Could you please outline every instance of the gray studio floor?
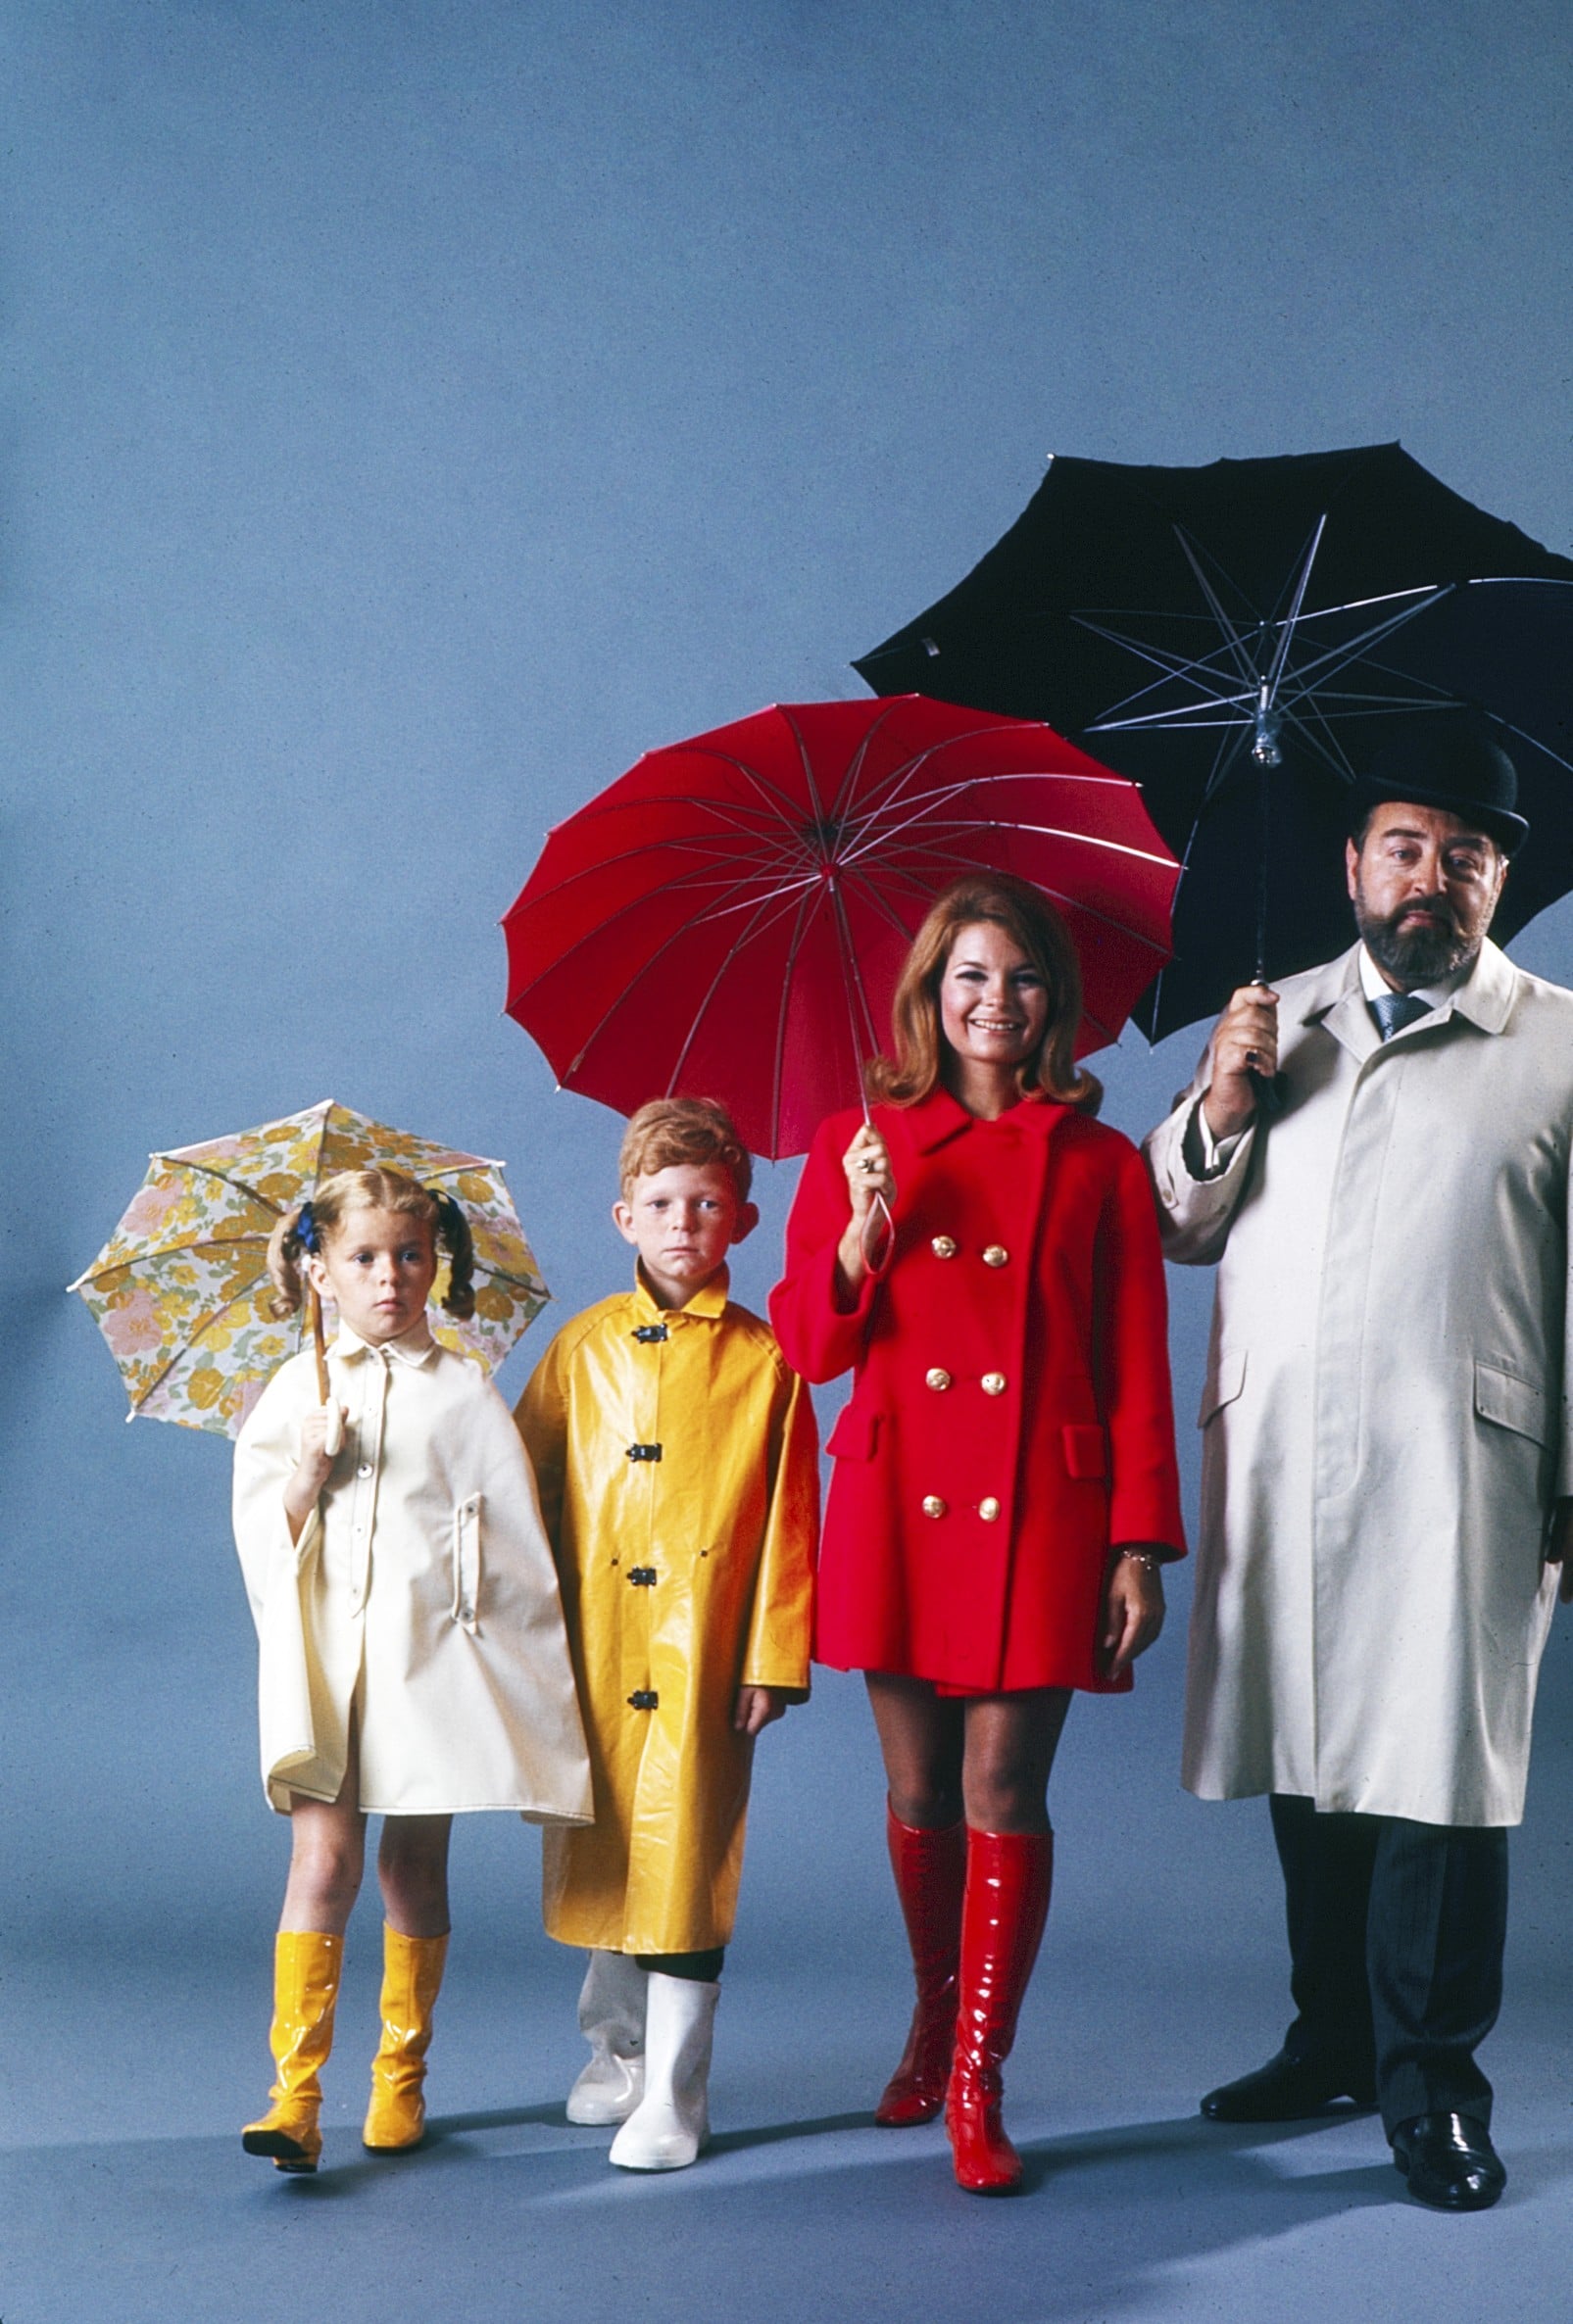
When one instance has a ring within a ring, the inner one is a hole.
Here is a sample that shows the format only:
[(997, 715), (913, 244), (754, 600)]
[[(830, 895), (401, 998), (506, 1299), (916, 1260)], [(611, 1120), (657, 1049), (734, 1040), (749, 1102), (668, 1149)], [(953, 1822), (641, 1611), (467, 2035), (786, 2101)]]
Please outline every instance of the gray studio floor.
[[(324, 2167), (315, 2180), (286, 2180), (241, 2155), (236, 2131), (264, 2088), (269, 1924), (282, 1842), (239, 1780), (250, 1741), (214, 1697), (210, 1797), (173, 1834), (133, 1800), (106, 1803), (100, 1824), (23, 1820), (6, 1981), (5, 2323), (263, 2324), (278, 2314), (319, 2313), (344, 2324), (537, 2319), (957, 2319), (1416, 2317), (1441, 2304), (1482, 2318), (1566, 2318), (1568, 2189), (1573, 2183), (1573, 2019), (1564, 1985), (1568, 1755), (1543, 1749), (1534, 1815), (1517, 1850), (1509, 2006), (1491, 2051), (1509, 2193), (1490, 2216), (1440, 2218), (1407, 2202), (1371, 2116), (1247, 2134), (1202, 2123), (1197, 2093), (1271, 2048), (1281, 2015), (1280, 1946), (1263, 1815), (1200, 1808), (1177, 1793), (1169, 1768), (1178, 1654), (1137, 1704), (1083, 1706), (1056, 1775), (1062, 1876), (1010, 2079), (1010, 2119), (1030, 2157), (1025, 2197), (987, 2204), (954, 2190), (940, 2131), (876, 2132), (866, 2111), (902, 2036), (901, 1962), (878, 1847), (878, 1788), (859, 1690), (833, 1679), (761, 1762), (753, 1859), (718, 2028), (713, 2150), (694, 2171), (657, 2180), (612, 2173), (604, 2135), (565, 2126), (560, 2099), (577, 2064), (576, 1961), (542, 1938), (533, 1906), (534, 1842), (498, 1818), (462, 1826), (455, 1850), (455, 1948), (432, 2058), (432, 2141), (413, 2158), (370, 2158), (357, 2137), (374, 2020), (375, 1912), (358, 1915), (329, 2081)], [(172, 1664), (163, 1675), (193, 1728), (219, 1674)], [(37, 1740), (25, 1686), (13, 1704), (15, 1752)], [(1566, 1725), (1559, 1665), (1543, 1705), (1543, 1731)], [(107, 1718), (116, 1678), (107, 1661), (95, 1709)]]

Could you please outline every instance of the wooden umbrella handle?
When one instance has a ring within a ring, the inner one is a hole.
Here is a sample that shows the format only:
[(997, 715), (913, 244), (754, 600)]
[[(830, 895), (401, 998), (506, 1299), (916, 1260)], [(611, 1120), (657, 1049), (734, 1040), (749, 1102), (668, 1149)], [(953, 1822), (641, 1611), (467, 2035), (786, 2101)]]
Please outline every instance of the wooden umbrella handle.
[(320, 1296), (314, 1283), (308, 1288), (320, 1404), (328, 1408), (328, 1419), (323, 1450), (329, 1456), (336, 1455), (342, 1444), (342, 1421), (338, 1407), (332, 1400), (326, 1361), (325, 1339)]

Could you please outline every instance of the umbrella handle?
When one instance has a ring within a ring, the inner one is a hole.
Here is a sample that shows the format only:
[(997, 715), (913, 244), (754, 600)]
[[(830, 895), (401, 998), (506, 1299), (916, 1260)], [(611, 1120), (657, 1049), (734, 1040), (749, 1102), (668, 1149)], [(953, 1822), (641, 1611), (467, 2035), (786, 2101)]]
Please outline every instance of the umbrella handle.
[(860, 1243), (863, 1262), (870, 1275), (877, 1275), (888, 1256), (895, 1230), (892, 1210), (883, 1193), (875, 1193), (873, 1206), (865, 1216), (860, 1235)]
[(331, 1397), (320, 1296), (315, 1283), (309, 1286), (309, 1299), (320, 1404), (329, 1408), (323, 1445), (324, 1456), (336, 1456), (342, 1445), (343, 1421), (340, 1409)]

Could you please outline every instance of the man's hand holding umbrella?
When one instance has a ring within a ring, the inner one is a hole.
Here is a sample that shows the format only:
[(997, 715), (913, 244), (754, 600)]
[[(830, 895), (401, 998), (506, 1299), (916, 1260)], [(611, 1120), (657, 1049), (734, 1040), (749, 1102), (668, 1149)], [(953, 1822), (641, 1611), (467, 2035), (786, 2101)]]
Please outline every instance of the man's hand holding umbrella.
[(1263, 985), (1253, 984), (1235, 991), (1218, 1022), (1211, 1042), (1212, 1080), (1202, 1105), (1207, 1128), (1216, 1143), (1242, 1134), (1253, 1122), (1263, 1085), (1270, 1084), (1277, 1072), (1279, 994)]

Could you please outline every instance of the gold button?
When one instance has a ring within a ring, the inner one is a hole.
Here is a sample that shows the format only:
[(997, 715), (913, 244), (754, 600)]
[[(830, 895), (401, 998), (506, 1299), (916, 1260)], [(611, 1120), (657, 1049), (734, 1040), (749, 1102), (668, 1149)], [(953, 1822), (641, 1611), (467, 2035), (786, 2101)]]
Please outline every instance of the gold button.
[(984, 1264), (992, 1268), (1001, 1268), (1008, 1264), (1008, 1252), (1003, 1245), (991, 1244), (982, 1251), (982, 1257)]
[(984, 1392), (992, 1397), (1005, 1393), (1008, 1384), (1006, 1376), (997, 1372), (989, 1372), (982, 1377), (981, 1383)]
[(938, 1495), (930, 1495), (925, 1497), (922, 1503), (923, 1513), (931, 1519), (941, 1519), (947, 1512), (947, 1503)]
[(997, 1521), (1001, 1513), (1001, 1502), (992, 1496), (984, 1499), (979, 1506), (979, 1515), (986, 1522)]
[(935, 1367), (926, 1372), (926, 1384), (932, 1391), (947, 1391), (953, 1384), (952, 1375), (942, 1368)]
[(942, 1235), (933, 1237), (931, 1247), (935, 1255), (942, 1259), (949, 1259), (957, 1255), (959, 1246), (956, 1240), (948, 1235)]

